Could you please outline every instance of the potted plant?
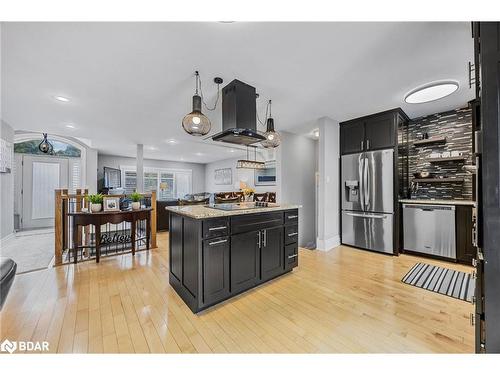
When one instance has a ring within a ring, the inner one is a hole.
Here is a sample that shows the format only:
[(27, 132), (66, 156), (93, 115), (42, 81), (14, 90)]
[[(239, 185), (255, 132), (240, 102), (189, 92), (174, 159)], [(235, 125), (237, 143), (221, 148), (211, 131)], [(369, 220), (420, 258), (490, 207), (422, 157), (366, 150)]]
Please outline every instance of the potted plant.
[(90, 211), (93, 212), (97, 212), (101, 211), (102, 207), (103, 199), (103, 195), (101, 194), (91, 194), (86, 196), (87, 201), (90, 203)]
[(139, 210), (141, 206), (141, 200), (143, 196), (140, 193), (136, 192), (132, 192), (134, 193), (130, 194), (130, 198), (132, 201), (132, 209), (135, 210)]

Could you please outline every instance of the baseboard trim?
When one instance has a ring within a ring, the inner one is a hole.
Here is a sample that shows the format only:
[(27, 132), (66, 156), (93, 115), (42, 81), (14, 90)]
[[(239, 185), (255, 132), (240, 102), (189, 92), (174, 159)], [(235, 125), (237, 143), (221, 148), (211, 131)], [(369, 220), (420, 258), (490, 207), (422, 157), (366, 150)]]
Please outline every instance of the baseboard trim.
[(340, 236), (338, 235), (327, 239), (323, 239), (317, 238), (316, 245), (316, 250), (324, 251), (328, 251), (340, 245)]

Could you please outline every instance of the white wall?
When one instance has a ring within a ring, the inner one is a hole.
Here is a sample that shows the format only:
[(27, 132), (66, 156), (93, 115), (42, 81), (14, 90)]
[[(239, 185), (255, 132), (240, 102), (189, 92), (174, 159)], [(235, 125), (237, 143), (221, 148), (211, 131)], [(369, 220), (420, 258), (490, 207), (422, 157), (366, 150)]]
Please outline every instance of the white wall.
[[(207, 192), (216, 192), (239, 191), (239, 185), (240, 181), (245, 182), (250, 187), (255, 189), (257, 193), (268, 192), (276, 192), (276, 186), (255, 186), (255, 173), (253, 169), (236, 169), (237, 160), (242, 158), (230, 158), (206, 164), (205, 173), (205, 188)], [(224, 169), (227, 168), (232, 168), (232, 184), (222, 185), (215, 185), (214, 171), (218, 169)], [(259, 154), (257, 156), (257, 160), (264, 161), (264, 157)]]
[[(5, 237), (13, 233), (14, 229), (14, 166), (13, 164), (11, 173), (0, 173), (0, 192), (1, 196), (0, 203), (0, 218), (1, 222), (0, 227), (0, 239)], [(2, 120), (1, 125), (0, 138), (1, 138), (8, 142), (13, 143), (14, 139), (14, 132), (11, 126), (10, 126)]]
[(299, 211), (299, 245), (304, 246), (313, 247), (316, 239), (315, 188), (315, 184), (316, 162), (317, 158), (316, 153), (317, 141), (307, 137), (286, 132), (280, 132), (283, 140), (277, 150), (278, 189), (277, 198), (279, 202), (290, 204), (298, 204), (303, 206)]
[[(196, 163), (181, 162), (158, 160), (148, 159), (144, 159), (144, 167), (161, 168), (188, 169), (193, 171), (192, 177), (193, 193), (205, 192), (205, 165)], [(105, 166), (115, 168), (120, 168), (120, 166), (136, 166), (136, 158), (99, 154), (97, 160), (98, 171), (97, 176), (98, 180), (103, 179), (103, 167)]]
[(340, 238), (339, 217), (340, 213), (339, 206), (339, 123), (329, 118), (324, 117), (318, 120), (319, 138), (318, 159), (319, 173), (318, 222), (318, 235), (316, 243), (317, 249), (326, 251), (332, 249), (340, 244)]
[(97, 192), (97, 184), (98, 162), (98, 153), (96, 149), (91, 148), (87, 148), (86, 153), (85, 181), (85, 186), (91, 194)]

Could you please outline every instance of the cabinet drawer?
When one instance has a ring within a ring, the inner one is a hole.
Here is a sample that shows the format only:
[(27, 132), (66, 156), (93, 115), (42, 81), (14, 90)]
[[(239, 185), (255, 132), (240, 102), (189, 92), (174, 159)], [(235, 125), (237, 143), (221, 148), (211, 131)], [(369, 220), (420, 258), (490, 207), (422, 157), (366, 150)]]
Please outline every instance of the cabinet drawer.
[(293, 209), (295, 210), (290, 210), (285, 212), (285, 218), (284, 216), (285, 225), (295, 223), (299, 222), (298, 221), (298, 209)]
[(298, 246), (297, 243), (285, 246), (285, 266), (286, 270), (290, 270), (298, 266)]
[(296, 243), (298, 240), (298, 225), (296, 224), (294, 225), (289, 225), (285, 227), (285, 245), (290, 245), (288, 244)]
[(283, 212), (269, 212), (271, 213), (251, 214), (231, 217), (231, 234), (243, 233), (253, 231), (257, 231), (263, 229), (270, 228), (283, 225)]
[(226, 236), (229, 234), (229, 223), (227, 218), (213, 218), (215, 219), (203, 220), (203, 238), (208, 238)]

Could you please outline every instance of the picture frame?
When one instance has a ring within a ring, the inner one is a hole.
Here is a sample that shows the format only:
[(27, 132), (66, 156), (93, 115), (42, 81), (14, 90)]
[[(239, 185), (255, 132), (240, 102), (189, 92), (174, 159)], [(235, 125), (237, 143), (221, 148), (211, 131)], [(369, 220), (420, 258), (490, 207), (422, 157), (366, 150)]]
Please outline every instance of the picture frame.
[(106, 211), (120, 211), (120, 198), (118, 197), (104, 197), (103, 200), (103, 210)]
[(214, 170), (214, 181), (215, 185), (232, 185), (232, 168), (224, 168), (222, 169), (218, 169)]

